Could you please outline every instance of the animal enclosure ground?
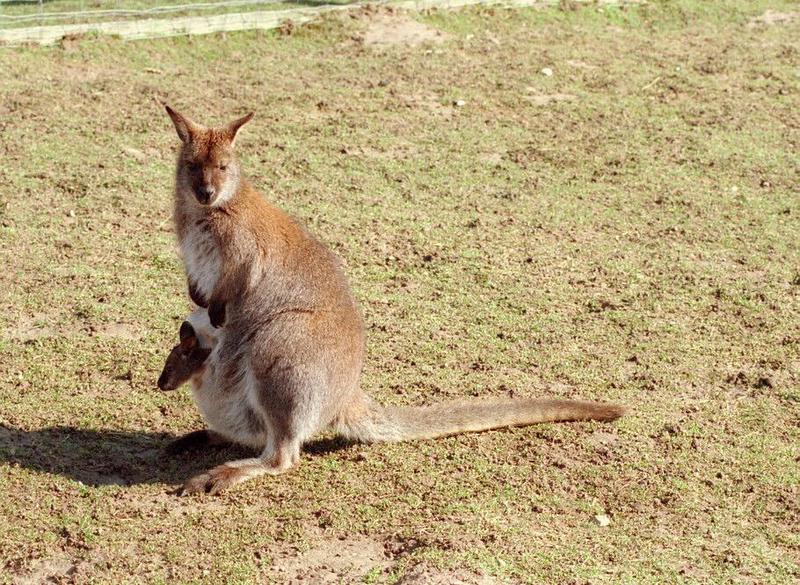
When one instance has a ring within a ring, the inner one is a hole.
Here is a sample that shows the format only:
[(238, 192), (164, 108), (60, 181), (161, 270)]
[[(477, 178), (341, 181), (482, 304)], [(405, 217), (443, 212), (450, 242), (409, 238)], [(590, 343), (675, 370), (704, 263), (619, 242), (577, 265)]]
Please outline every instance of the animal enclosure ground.
[[(621, 9), (482, 10), (402, 15), (365, 11), (271, 34), (248, 33), (130, 43), (70, 40), (57, 48), (0, 51), (0, 266), (0, 582), (248, 583), (252, 582), (529, 583), (786, 583), (800, 579), (800, 250), (800, 56), (797, 2), (678, 1)], [(619, 423), (546, 425), (398, 445), (348, 446), (326, 438), (309, 446), (298, 471), (255, 480), (219, 497), (176, 498), (168, 492), (195, 472), (243, 453), (226, 450), (168, 459), (161, 450), (172, 437), (203, 426), (187, 390), (160, 394), (154, 383), (189, 305), (170, 221), (175, 130), (155, 99), (164, 99), (202, 121), (221, 123), (252, 108), (258, 112), (238, 141), (244, 167), (269, 198), (299, 217), (343, 258), (369, 327), (365, 389), (385, 404), (418, 404), (473, 396), (549, 395), (621, 402), (633, 410)], [(396, 22), (391, 44), (371, 40)]]

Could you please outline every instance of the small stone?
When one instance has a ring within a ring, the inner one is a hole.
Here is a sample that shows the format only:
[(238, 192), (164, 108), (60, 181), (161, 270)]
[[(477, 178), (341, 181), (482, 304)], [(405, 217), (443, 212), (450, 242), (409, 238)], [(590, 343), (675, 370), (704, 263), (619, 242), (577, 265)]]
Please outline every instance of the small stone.
[(604, 514), (594, 516), (595, 523), (601, 527), (606, 527), (610, 525), (611, 521), (610, 517)]
[(455, 106), (460, 107), (462, 107), (466, 105), (466, 101), (462, 99), (458, 99), (453, 102)]
[(123, 147), (123, 151), (124, 153), (142, 163), (146, 158), (146, 154), (140, 150), (135, 148), (129, 147)]
[(554, 72), (553, 72), (552, 68), (546, 67), (542, 69), (541, 68), (541, 73), (546, 76), (550, 77), (551, 75), (552, 77)]

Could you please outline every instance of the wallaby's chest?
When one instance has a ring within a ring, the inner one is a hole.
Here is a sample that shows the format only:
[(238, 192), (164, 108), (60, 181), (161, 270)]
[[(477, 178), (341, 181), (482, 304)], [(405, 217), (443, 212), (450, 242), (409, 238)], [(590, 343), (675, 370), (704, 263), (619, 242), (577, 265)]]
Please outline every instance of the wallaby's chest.
[(222, 257), (216, 239), (206, 223), (201, 221), (192, 225), (186, 232), (180, 244), (185, 268), (190, 286), (208, 301), (220, 277), (222, 263)]

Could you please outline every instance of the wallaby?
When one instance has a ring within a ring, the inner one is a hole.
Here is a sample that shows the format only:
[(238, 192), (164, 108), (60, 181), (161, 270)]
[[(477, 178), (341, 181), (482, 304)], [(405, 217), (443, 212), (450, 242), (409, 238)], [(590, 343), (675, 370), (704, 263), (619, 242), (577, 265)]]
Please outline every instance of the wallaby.
[(193, 378), (194, 399), (215, 435), (261, 450), (259, 457), (228, 462), (186, 481), (181, 493), (216, 492), (256, 476), (284, 472), (298, 463), (301, 445), (323, 429), (331, 428), (345, 437), (366, 442), (423, 439), (510, 426), (559, 421), (613, 420), (623, 415), (623, 407), (604, 403), (543, 399), (497, 399), (480, 402), (458, 402), (425, 407), (384, 407), (371, 400), (358, 386), (364, 357), (364, 323), (338, 258), (295, 220), (268, 202), (244, 179), (233, 150), (236, 134), (252, 113), (219, 129), (203, 127), (166, 106), (182, 143), (177, 164), (174, 220), (188, 278), (190, 295), (199, 306), (208, 306), (209, 326), (225, 326), (215, 331), (216, 340), (201, 376)]

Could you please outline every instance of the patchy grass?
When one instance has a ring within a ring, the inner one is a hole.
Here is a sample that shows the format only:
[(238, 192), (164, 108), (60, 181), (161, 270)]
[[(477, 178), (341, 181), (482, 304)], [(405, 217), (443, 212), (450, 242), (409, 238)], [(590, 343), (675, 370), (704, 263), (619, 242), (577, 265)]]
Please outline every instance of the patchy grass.
[[(768, 9), (786, 14), (798, 8), (793, 2), (694, 2), (687, 0), (626, 9), (472, 10), (417, 15), (417, 20), (448, 33), (444, 44), (368, 48), (362, 41), (372, 16), (330, 18), (283, 36), (248, 33), (125, 44), (111, 40), (1, 52), (0, 138), (0, 300), (0, 556), (2, 581), (247, 583), (260, 580), (451, 582), (789, 582), (799, 578), (800, 310), (799, 19), (752, 23)], [(169, 460), (160, 451), (172, 436), (203, 426), (188, 392), (159, 394), (154, 383), (189, 306), (170, 222), (174, 131), (154, 98), (163, 98), (205, 122), (222, 122), (251, 108), (259, 112), (239, 142), (245, 166), (268, 197), (301, 218), (345, 259), (369, 326), (369, 357), (363, 384), (385, 403), (421, 403), (473, 395), (555, 395), (622, 402), (633, 412), (617, 424), (547, 425), (402, 445), (344, 446), (329, 440), (311, 445), (296, 473), (248, 483), (221, 497), (176, 498), (167, 492), (191, 473), (232, 457), (232, 450)], [(609, 515), (610, 527), (594, 524), (596, 514)]]

